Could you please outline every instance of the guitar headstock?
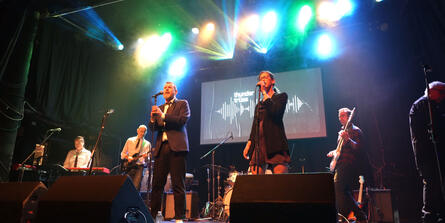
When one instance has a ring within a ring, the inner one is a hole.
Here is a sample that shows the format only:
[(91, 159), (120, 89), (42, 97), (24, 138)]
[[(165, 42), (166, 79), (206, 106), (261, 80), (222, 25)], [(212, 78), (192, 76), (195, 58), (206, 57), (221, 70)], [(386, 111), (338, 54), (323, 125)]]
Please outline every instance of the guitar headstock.
[(361, 175), (359, 177), (359, 183), (362, 184), (365, 182), (364, 177), (365, 176)]

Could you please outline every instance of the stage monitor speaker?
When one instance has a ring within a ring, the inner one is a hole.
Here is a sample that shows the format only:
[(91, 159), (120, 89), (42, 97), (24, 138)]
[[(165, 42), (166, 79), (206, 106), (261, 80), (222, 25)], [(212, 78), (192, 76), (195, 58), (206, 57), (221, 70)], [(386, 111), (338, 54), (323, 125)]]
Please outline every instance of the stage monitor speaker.
[(315, 222), (332, 223), (336, 222), (337, 216), (335, 205), (335, 193), (332, 173), (312, 173), (310, 174), (286, 174), (264, 175), (242, 175), (237, 177), (230, 203), (230, 223), (245, 222)]
[[(199, 217), (199, 207), (198, 209), (199, 200), (197, 192), (189, 191), (187, 192), (186, 193), (186, 208), (185, 212), (187, 220), (188, 219), (195, 219)], [(165, 198), (164, 201), (164, 208), (163, 212), (165, 219), (170, 219), (174, 218), (175, 214), (174, 205), (174, 196), (172, 192), (166, 192), (168, 193), (164, 193)]]
[(51, 187), (47, 193), (41, 197), (37, 214), (37, 222), (53, 222), (109, 222), (113, 223), (128, 222), (147, 222), (152, 223), (153, 220), (148, 210), (138, 192), (133, 185), (132, 181), (126, 176), (65, 176), (59, 178)]
[(34, 221), (39, 199), (47, 190), (46, 186), (40, 182), (13, 182), (9, 183), (0, 183), (0, 216), (1, 222), (25, 222)]

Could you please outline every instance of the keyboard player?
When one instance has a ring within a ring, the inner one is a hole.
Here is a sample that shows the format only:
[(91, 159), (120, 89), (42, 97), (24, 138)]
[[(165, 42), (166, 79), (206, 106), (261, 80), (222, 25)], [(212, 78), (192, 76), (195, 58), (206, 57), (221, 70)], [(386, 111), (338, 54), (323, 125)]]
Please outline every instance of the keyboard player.
[(89, 166), (89, 161), (91, 156), (91, 152), (85, 148), (84, 147), (85, 142), (84, 141), (84, 137), (80, 136), (78, 136), (74, 139), (74, 143), (75, 149), (69, 151), (67, 154), (64, 164), (64, 168), (88, 168)]

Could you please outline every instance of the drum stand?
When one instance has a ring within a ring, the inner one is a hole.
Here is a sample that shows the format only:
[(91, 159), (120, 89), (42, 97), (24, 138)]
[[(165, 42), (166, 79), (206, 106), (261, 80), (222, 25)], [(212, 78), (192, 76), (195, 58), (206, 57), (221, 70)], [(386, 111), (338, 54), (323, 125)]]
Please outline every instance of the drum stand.
[(220, 195), (220, 173), (222, 166), (217, 166), (218, 168), (218, 175), (217, 179), (218, 187), (218, 197), (219, 198), (215, 199), (215, 158), (214, 159), (216, 149), (220, 147), (223, 144), (229, 139), (233, 139), (233, 135), (231, 133), (231, 135), (227, 137), (223, 140), (216, 146), (200, 158), (201, 159), (205, 158), (206, 157), (210, 154), (212, 154), (211, 162), (212, 172), (212, 190), (213, 198), (211, 203), (210, 200), (210, 188), (209, 190), (210, 182), (210, 178), (208, 169), (207, 167), (208, 178), (207, 176), (208, 188), (208, 200), (202, 212), (203, 216), (207, 216), (211, 218), (213, 220), (220, 220), (220, 221), (224, 220), (224, 207), (222, 199)]
[[(208, 201), (207, 201), (205, 206), (201, 212), (202, 217), (207, 217), (210, 219), (217, 221), (224, 221), (226, 220), (226, 216), (224, 214), (224, 206), (223, 199), (221, 196), (220, 176), (221, 170), (224, 167), (212, 164), (211, 163), (212, 169), (212, 180), (210, 177), (210, 173), (209, 168), (206, 169), (207, 171), (208, 197)], [(215, 199), (215, 171), (216, 171), (217, 175), (216, 179), (217, 189), (217, 196)], [(211, 199), (210, 187), (211, 183), (209, 182), (212, 182), (212, 192), (213, 196), (212, 198), (212, 202), (210, 201)], [(212, 153), (212, 163), (214, 163), (214, 150)], [(216, 167), (217, 171), (215, 168)]]

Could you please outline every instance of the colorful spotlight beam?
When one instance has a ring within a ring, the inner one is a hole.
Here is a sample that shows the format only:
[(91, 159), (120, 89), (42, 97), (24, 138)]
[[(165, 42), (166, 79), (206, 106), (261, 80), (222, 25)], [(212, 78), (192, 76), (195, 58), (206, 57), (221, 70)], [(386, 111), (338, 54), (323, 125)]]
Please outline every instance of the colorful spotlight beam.
[(148, 67), (156, 64), (163, 54), (168, 48), (172, 40), (172, 37), (170, 33), (166, 33), (161, 36), (157, 34), (151, 36), (145, 39), (138, 39), (138, 46), (136, 50), (136, 58), (139, 65), (143, 67)]
[(308, 5), (304, 5), (299, 11), (298, 13), (297, 22), (296, 24), (299, 31), (301, 32), (305, 32), (307, 26), (311, 20), (313, 16), (312, 8)]

